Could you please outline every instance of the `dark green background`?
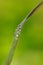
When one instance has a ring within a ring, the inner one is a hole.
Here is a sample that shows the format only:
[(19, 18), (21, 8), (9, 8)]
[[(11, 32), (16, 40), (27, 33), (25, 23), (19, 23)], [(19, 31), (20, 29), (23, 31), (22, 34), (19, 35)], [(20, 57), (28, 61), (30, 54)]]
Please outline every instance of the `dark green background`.
[[(18, 45), (17, 45), (13, 59), (11, 65), (43, 65), (43, 6), (41, 6), (27, 21), (24, 25), (19, 39), (18, 41)], [(15, 30), (17, 26), (24, 18), (38, 3), (42, 0), (0, 0), (0, 65), (2, 65), (4, 62), (8, 53), (12, 40), (14, 33)]]

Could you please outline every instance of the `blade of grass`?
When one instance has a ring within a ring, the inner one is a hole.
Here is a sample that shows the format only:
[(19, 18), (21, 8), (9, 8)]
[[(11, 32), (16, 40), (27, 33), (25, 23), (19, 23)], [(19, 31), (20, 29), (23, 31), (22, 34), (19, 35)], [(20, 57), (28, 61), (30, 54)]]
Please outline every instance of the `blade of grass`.
[(24, 24), (29, 17), (43, 4), (43, 1), (42, 1), (29, 13), (23, 20), (17, 27), (14, 33), (13, 41), (12, 42), (11, 47), (8, 54), (6, 59), (4, 65), (10, 65), (14, 54), (14, 52), (16, 48), (17, 44), (20, 34), (21, 31)]

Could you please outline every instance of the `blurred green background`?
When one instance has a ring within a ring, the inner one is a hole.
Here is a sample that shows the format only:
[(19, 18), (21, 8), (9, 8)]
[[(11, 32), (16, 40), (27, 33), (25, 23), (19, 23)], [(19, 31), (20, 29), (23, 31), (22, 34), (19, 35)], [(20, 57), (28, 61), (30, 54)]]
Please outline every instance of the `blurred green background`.
[[(24, 25), (19, 39), (18, 41), (18, 45), (17, 45), (13, 59), (11, 65), (43, 65), (43, 6), (41, 6), (27, 21)], [(4, 62), (9, 51), (9, 50), (12, 40), (14, 33), (15, 30), (17, 26), (24, 18), (32, 9), (33, 8), (42, 0), (0, 0), (0, 65), (3, 65)]]

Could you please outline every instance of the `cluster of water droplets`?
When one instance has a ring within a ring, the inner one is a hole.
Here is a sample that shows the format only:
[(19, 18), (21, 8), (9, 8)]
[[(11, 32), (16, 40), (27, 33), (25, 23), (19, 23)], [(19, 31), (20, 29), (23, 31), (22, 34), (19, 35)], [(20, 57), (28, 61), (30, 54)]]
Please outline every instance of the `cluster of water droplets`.
[(18, 25), (14, 33), (15, 38), (17, 41), (19, 36), (24, 23), (25, 23), (25, 22), (27, 18), (28, 17), (24, 18), (22, 22)]
[(21, 24), (19, 24), (14, 33), (15, 38), (17, 41), (20, 34), (21, 30), (22, 27)]

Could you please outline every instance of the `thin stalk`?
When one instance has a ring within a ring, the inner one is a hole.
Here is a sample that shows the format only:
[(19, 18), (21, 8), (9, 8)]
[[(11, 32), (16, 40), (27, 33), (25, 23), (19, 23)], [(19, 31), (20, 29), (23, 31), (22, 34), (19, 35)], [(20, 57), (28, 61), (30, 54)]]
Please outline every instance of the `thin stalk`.
[(12, 42), (11, 47), (8, 54), (6, 59), (4, 65), (10, 65), (14, 54), (14, 52), (16, 48), (18, 39), (19, 39), (20, 33), (24, 24), (28, 18), (32, 15), (33, 15), (33, 14), (43, 3), (43, 1), (42, 1), (29, 13), (23, 20), (17, 27), (14, 33), (13, 41)]

